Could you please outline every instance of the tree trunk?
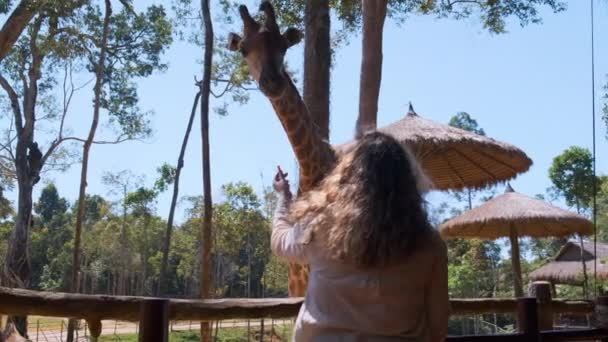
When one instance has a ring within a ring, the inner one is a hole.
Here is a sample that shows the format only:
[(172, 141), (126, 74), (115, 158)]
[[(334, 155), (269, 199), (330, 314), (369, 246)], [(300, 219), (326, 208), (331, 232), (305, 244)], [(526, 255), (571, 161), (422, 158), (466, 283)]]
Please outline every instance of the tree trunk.
[(584, 260), (585, 256), (584, 243), (582, 235), (579, 235), (579, 239), (581, 252), (580, 251), (583, 274), (583, 283), (582, 287), (583, 291), (583, 296), (586, 300), (587, 299), (589, 291), (588, 290), (588, 277), (585, 259)]
[(128, 258), (128, 249), (129, 247), (127, 231), (127, 206), (126, 201), (128, 190), (126, 184), (123, 187), (123, 194), (122, 207), (123, 211), (122, 215), (121, 242), (122, 248), (120, 252), (121, 256), (120, 267), (121, 267), (118, 282), (118, 293), (122, 295), (126, 295), (130, 288), (127, 282), (127, 270), (129, 265)]
[[(584, 244), (582, 235), (579, 235), (581, 261), (583, 273), (583, 286), (582, 284), (583, 296), (585, 298), (587, 298), (588, 292), (588, 278), (585, 260), (584, 258), (585, 252), (584, 248)], [(578, 200), (577, 199), (576, 204), (577, 213), (580, 214), (581, 208), (580, 210), (581, 207)]]
[[(204, 213), (201, 236), (202, 240), (201, 286), (201, 298), (208, 298), (210, 295), (211, 283), (211, 257), (212, 241), (211, 237), (212, 213), (211, 183), (210, 174), (209, 122), (209, 106), (210, 86), (212, 62), (213, 50), (213, 29), (209, 5), (209, 0), (201, 0), (201, 6), (204, 25), (204, 41), (203, 78), (200, 84), (201, 102), (201, 124), (203, 171)], [(201, 323), (201, 341), (208, 342), (211, 340), (211, 333), (209, 323)]]
[(247, 298), (251, 298), (251, 267), (252, 263), (251, 258), (251, 247), (250, 238), (250, 234), (248, 231), (247, 236), (247, 261), (248, 265), (247, 280)]
[(356, 137), (359, 138), (367, 131), (375, 129), (377, 125), (377, 117), (379, 94), (381, 82), (382, 66), (382, 48), (383, 28), (386, 16), (388, 0), (363, 0), (362, 4), (363, 24), (362, 55), (360, 82), (359, 113), (356, 126)]
[[(86, 193), (88, 166), (90, 149), (94, 139), (98, 125), (100, 113), (103, 81), (110, 21), (112, 12), (110, 0), (105, 0), (105, 11), (100, 56), (96, 66), (96, 80), (94, 90), (94, 100), (93, 117), (88, 136), (83, 145), (83, 152), (77, 214), (76, 218), (73, 257), (71, 287), (71, 292), (75, 293), (79, 292), (80, 286), (80, 266), (81, 240), (82, 228), (86, 204)], [(74, 339), (75, 320), (71, 319), (68, 324), (67, 341), (72, 342)]]
[(514, 294), (517, 299), (523, 297), (523, 287), (522, 283), (521, 274), (520, 255), (519, 244), (517, 232), (515, 228), (511, 226), (510, 231), (511, 253), (513, 274), (514, 288)]
[(313, 120), (317, 126), (323, 138), (329, 140), (330, 94), (330, 79), (331, 57), (330, 30), (329, 0), (317, 0), (315, 1), (306, 1), (305, 14), (305, 25), (304, 68), (303, 99)]
[(184, 156), (189, 138), (201, 93), (199, 91), (195, 96), (193, 105), (179, 154), (173, 187), (173, 193), (167, 223), (164, 242), (163, 243), (163, 253), (157, 290), (155, 295), (165, 295), (167, 291), (166, 280), (166, 275), (168, 263), (168, 257), (170, 248), (171, 236), (173, 227), (174, 217), (179, 191), (179, 182), (182, 169), (184, 165)]
[(140, 282), (141, 283), (140, 292), (138, 295), (143, 296), (147, 296), (148, 294), (146, 290), (146, 282), (148, 277), (149, 241), (148, 237), (149, 227), (151, 220), (151, 214), (145, 211), (144, 216), (143, 234), (144, 244), (142, 256), (142, 278)]
[[(38, 49), (36, 42), (43, 20), (38, 18), (32, 26), (30, 35), (31, 43), (31, 62), (27, 70), (27, 79), (23, 83), (30, 83), (23, 89), (22, 104), (20, 105), (19, 97), (6, 80), (0, 74), (0, 84), (10, 99), (14, 117), (14, 124), (17, 134), (17, 142), (15, 152), (15, 165), (18, 187), (18, 203), (15, 227), (12, 233), (6, 254), (2, 275), (0, 281), (5, 286), (27, 288), (30, 284), (31, 268), (29, 254), (29, 232), (32, 220), (32, 197), (33, 187), (39, 180), (39, 174), (44, 162), (44, 158), (38, 146), (34, 141), (34, 132), (36, 117), (35, 113), (38, 93), (38, 80), (40, 76), (40, 70), (44, 56)], [(27, 338), (27, 317), (11, 317), (21, 335)]]
[[(15, 224), (15, 228), (11, 236), (7, 251), (1, 284), (8, 287), (28, 288), (29, 284), (31, 269), (30, 261), (28, 252), (29, 246), (29, 230), (31, 222), (32, 202), (32, 194), (33, 188), (26, 166), (25, 170), (17, 168), (18, 186), (18, 209)], [(16, 328), (22, 336), (27, 337), (27, 321), (26, 317), (11, 317), (14, 323)], [(16, 150), (19, 150), (19, 142)], [(19, 158), (19, 153), (16, 157)], [(16, 163), (19, 164), (19, 159)]]
[(2, 61), (10, 52), (15, 43), (28, 24), (37, 12), (37, 9), (32, 0), (22, 0), (17, 6), (4, 24), (0, 32), (0, 61)]

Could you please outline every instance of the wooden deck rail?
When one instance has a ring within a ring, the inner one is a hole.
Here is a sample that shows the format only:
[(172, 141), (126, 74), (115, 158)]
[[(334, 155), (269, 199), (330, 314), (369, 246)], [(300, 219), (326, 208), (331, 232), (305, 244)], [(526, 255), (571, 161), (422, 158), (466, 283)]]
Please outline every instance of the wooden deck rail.
[[(201, 300), (166, 299), (146, 297), (112, 296), (44, 292), (0, 287), (0, 314), (54, 316), (86, 319), (93, 328), (91, 332), (93, 337), (98, 337), (101, 330), (101, 320), (110, 319), (142, 322), (142, 337), (147, 333), (157, 338), (145, 338), (144, 341), (166, 341), (168, 320), (216, 321), (239, 318), (280, 318), (295, 317), (304, 298), (233, 299)], [(492, 337), (491, 341), (506, 340), (519, 340), (523, 337), (528, 340), (562, 340), (566, 333), (571, 337), (603, 337), (608, 335), (604, 329), (589, 329), (582, 331), (544, 331), (547, 320), (544, 316), (565, 313), (587, 315), (595, 312), (595, 303), (591, 301), (553, 300), (549, 297), (542, 300), (537, 293), (537, 298), (503, 299), (492, 298), (484, 299), (454, 299), (450, 300), (453, 315), (500, 313), (517, 313), (519, 323), (520, 333)], [(489, 336), (466, 337), (450, 337), (448, 341), (483, 340)], [(598, 305), (604, 305), (603, 300), (598, 300)]]
[[(87, 319), (113, 319), (129, 321), (138, 321), (140, 317), (140, 309), (143, 302), (154, 298), (148, 297), (89, 295), (52, 292), (44, 292), (0, 287), (0, 313), (10, 314), (67, 317)], [(265, 318), (279, 318), (296, 317), (304, 298), (266, 298), (264, 299), (229, 299), (195, 300), (169, 299), (169, 320), (213, 321), (230, 319)], [(517, 313), (518, 301), (513, 298), (485, 298), (481, 299), (450, 299), (452, 315), (484, 314), (495, 313)], [(581, 300), (552, 300), (553, 313), (588, 314), (594, 312), (594, 302)]]

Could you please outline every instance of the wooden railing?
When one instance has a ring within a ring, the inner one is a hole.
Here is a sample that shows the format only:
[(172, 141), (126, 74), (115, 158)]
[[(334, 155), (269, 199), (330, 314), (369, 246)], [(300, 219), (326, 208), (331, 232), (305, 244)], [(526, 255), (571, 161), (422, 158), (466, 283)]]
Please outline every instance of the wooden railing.
[[(101, 330), (101, 320), (110, 319), (133, 321), (140, 321), (142, 337), (143, 341), (166, 341), (168, 322), (172, 320), (215, 321), (230, 319), (269, 318), (282, 318), (295, 317), (302, 303), (302, 298), (188, 300), (141, 297), (92, 295), (43, 292), (0, 287), (0, 314), (53, 316), (86, 319), (90, 328), (92, 337), (97, 338)], [(539, 285), (536, 290), (536, 298), (504, 299), (491, 298), (485, 299), (450, 299), (452, 315), (486, 314), (495, 313), (517, 313), (519, 333), (489, 336), (470, 336), (450, 337), (449, 341), (504, 340), (514, 341), (535, 340), (568, 340), (584, 338), (601, 338), (608, 337), (608, 331), (601, 329), (590, 329), (571, 331), (552, 331), (553, 315), (561, 313), (587, 315), (598, 311), (596, 306), (601, 305), (604, 311), (608, 311), (608, 299), (604, 298), (597, 302), (582, 300), (555, 300), (550, 298), (550, 290)]]

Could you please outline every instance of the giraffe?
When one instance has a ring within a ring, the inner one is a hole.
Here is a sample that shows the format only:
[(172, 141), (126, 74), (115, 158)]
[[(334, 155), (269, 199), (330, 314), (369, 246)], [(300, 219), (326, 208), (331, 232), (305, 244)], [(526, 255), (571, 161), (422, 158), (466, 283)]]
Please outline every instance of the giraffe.
[(29, 342), (32, 341), (21, 336), (17, 330), (12, 322), (7, 322), (5, 327), (3, 331), (0, 331), (0, 342)]
[[(336, 160), (336, 153), (328, 141), (324, 140), (318, 128), (315, 124), (296, 87), (284, 68), (284, 59), (287, 49), (300, 42), (302, 35), (300, 31), (294, 28), (288, 28), (282, 35), (277, 24), (274, 10), (269, 1), (263, 1), (260, 6), (260, 11), (264, 12), (265, 18), (260, 24), (252, 18), (246, 6), (240, 5), (239, 11), (244, 27), (242, 37), (234, 33), (229, 34), (228, 45), (230, 50), (240, 52), (248, 66), (250, 75), (258, 84), (261, 91), (270, 101), (287, 135), (299, 165), (300, 177), (299, 182), (298, 195), (310, 190), (318, 183), (333, 166)], [(290, 262), (288, 274), (288, 287), (290, 296), (305, 296), (308, 279), (308, 265), (301, 265)]]

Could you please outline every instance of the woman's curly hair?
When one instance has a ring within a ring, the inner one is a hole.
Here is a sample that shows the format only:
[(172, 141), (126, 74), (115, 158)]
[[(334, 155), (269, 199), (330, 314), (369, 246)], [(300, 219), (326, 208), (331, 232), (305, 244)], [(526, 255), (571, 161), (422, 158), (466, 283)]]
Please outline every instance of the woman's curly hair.
[(414, 250), (418, 241), (432, 230), (424, 206), (424, 201), (421, 194), (430, 188), (430, 183), (420, 168), (414, 157), (393, 138), (383, 133), (373, 132), (365, 135), (352, 147), (341, 156), (336, 166), (317, 188), (305, 194), (292, 205), (290, 212), (290, 221), (294, 222), (310, 221), (306, 229), (312, 229), (310, 236), (322, 242), (328, 250), (332, 258), (363, 268), (388, 266), (400, 262)]

